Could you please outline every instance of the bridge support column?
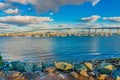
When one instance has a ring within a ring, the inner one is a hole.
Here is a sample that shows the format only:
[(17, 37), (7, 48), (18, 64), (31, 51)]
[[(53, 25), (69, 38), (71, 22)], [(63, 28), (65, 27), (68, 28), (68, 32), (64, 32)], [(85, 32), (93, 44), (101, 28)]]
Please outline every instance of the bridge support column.
[(75, 32), (75, 36), (78, 36), (78, 29), (76, 27)]
[(91, 30), (89, 27), (88, 31), (88, 35), (92, 34), (91, 33), (90, 34)]
[(84, 28), (82, 28), (82, 35), (84, 35)]
[(117, 35), (118, 33), (120, 36), (120, 29), (118, 27), (117, 31)]
[(104, 34), (104, 29), (102, 28), (101, 36), (105, 35)]
[(94, 34), (97, 35), (97, 30), (96, 28)]
[(71, 30), (69, 28), (68, 30), (68, 35), (71, 36), (72, 34)]
[(112, 35), (112, 29), (110, 27), (109, 32), (109, 34)]

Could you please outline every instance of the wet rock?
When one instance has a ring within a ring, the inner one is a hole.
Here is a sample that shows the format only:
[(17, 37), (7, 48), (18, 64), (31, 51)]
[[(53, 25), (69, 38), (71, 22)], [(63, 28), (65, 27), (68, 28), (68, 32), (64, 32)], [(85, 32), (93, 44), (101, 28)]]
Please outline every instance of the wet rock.
[(56, 69), (57, 68), (51, 67), (47, 67), (49, 68), (45, 68), (44, 71), (45, 72), (53, 73)]
[(119, 79), (120, 75), (120, 69), (116, 69), (118, 70), (114, 70), (112, 73), (112, 77), (117, 80), (118, 77)]
[(33, 70), (34, 71), (42, 71), (43, 67), (42, 63), (36, 63), (35, 65), (34, 63)]
[(98, 80), (105, 80), (107, 76), (108, 75), (103, 74), (102, 75), (101, 74), (99, 78), (98, 76)]
[(93, 64), (90, 62), (85, 62), (84, 65), (89, 69), (87, 70), (91, 70), (92, 72), (93, 68)]
[(33, 64), (32, 63), (28, 63), (25, 67), (25, 71), (28, 72), (33, 72)]
[(65, 74), (60, 73), (58, 76), (59, 78), (63, 79), (67, 79), (67, 75)]
[(71, 75), (77, 79), (79, 78), (79, 74), (73, 71), (73, 72), (70, 73)]
[(83, 70), (87, 71), (87, 67), (85, 65), (81, 64), (75, 64), (75, 68), (74, 66), (75, 71), (79, 73), (82, 69)]
[(88, 80), (88, 77), (87, 77), (80, 75), (79, 79), (77, 80)]
[(80, 72), (80, 76), (81, 75), (85, 77), (89, 77), (86, 71), (85, 70), (81, 70)]
[(24, 77), (28, 80), (35, 80), (36, 76), (37, 77), (34, 73), (30, 72), (31, 73), (25, 72), (21, 74), (24, 76), (22, 77)]
[(107, 80), (114, 80), (111, 76), (107, 76), (106, 79)]
[(1, 67), (3, 71), (9, 71), (13, 70), (13, 68), (12, 64), (8, 62), (4, 62), (2, 65), (2, 67)]
[(57, 75), (53, 73), (49, 73), (49, 79), (54, 80), (61, 80), (63, 79), (57, 76)]
[(50, 67), (54, 67), (54, 64), (52, 63), (42, 63), (43, 67), (43, 69)]
[(116, 79), (116, 80), (120, 80), (120, 77), (118, 75)]
[(16, 70), (17, 71), (24, 72), (25, 64), (19, 61), (14, 61), (10, 63), (13, 65), (15, 71)]
[(105, 74), (109, 74), (114, 70), (116, 69), (112, 64), (103, 62), (102, 64), (98, 65), (98, 68), (97, 69), (100, 73)]
[(73, 69), (75, 67), (71, 64), (66, 62), (55, 62), (55, 65), (56, 69), (64, 70), (65, 71)]
[(14, 77), (22, 77), (22, 74), (19, 72), (14, 71), (14, 73), (13, 71), (11, 76)]
[(0, 72), (0, 78), (3, 78), (4, 76), (4, 74), (1, 70)]

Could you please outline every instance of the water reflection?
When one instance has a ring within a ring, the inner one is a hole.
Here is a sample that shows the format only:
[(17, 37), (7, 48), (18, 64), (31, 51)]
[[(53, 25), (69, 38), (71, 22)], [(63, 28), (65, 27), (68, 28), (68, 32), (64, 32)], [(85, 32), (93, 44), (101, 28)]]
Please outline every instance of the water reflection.
[(81, 60), (81, 61), (90, 59), (103, 58), (116, 57), (120, 57), (120, 46), (119, 44), (120, 40), (120, 36), (111, 36), (107, 37), (103, 36), (95, 37), (91, 37), (85, 36), (87, 37), (53, 37), (47, 38), (41, 37), (37, 38), (33, 37), (16, 37), (18, 38), (10, 37), (0, 37), (0, 50), (2, 53), (3, 58), (6, 60), (10, 60), (10, 61), (14, 60), (29, 61), (40, 61), (38, 62), (51, 61), (59, 60), (66, 61), (76, 61)]
[(51, 50), (52, 46), (51, 43), (51, 39), (41, 38), (43, 39), (39, 38), (32, 38), (34, 37), (28, 38), (22, 37), (14, 38), (12, 37), (10, 38), (2, 44), (5, 45), (1, 47), (3, 47), (3, 53), (4, 53), (3, 55), (4, 59), (15, 60), (30, 61), (42, 61), (46, 60), (47, 56), (49, 56), (53, 55), (52, 52), (52, 48)]

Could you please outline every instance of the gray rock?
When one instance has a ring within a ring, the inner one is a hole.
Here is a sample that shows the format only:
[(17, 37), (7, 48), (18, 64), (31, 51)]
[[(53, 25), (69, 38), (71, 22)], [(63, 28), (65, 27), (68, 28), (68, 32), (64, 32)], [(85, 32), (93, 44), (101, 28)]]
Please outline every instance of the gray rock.
[(24, 69), (25, 69), (26, 72), (33, 72), (33, 64), (31, 63), (29, 64), (27, 64)]
[(116, 80), (117, 80), (118, 76), (120, 79), (120, 69), (116, 70), (115, 69), (112, 73), (112, 77)]
[(14, 61), (10, 63), (13, 65), (15, 71), (16, 70), (22, 72), (24, 72), (25, 64), (19, 61)]
[(34, 63), (33, 70), (34, 71), (42, 71), (43, 70), (43, 66), (42, 63), (36, 63), (35, 65)]
[(3, 71), (9, 71), (13, 70), (13, 65), (12, 64), (8, 62), (4, 62), (2, 65), (2, 67), (1, 67)]

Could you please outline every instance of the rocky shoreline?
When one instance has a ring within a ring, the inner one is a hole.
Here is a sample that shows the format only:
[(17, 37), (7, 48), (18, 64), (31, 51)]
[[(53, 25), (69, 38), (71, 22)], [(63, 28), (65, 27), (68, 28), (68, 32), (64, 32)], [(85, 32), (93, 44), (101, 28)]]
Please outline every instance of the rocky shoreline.
[(89, 61), (77, 63), (72, 63), (60, 61), (59, 62), (47, 63), (40, 63), (38, 62), (34, 63), (30, 62), (27, 63), (18, 61), (6, 62), (2, 62), (0, 69), (0, 80), (120, 80), (120, 58), (113, 58), (115, 59), (111, 59), (99, 60)]

